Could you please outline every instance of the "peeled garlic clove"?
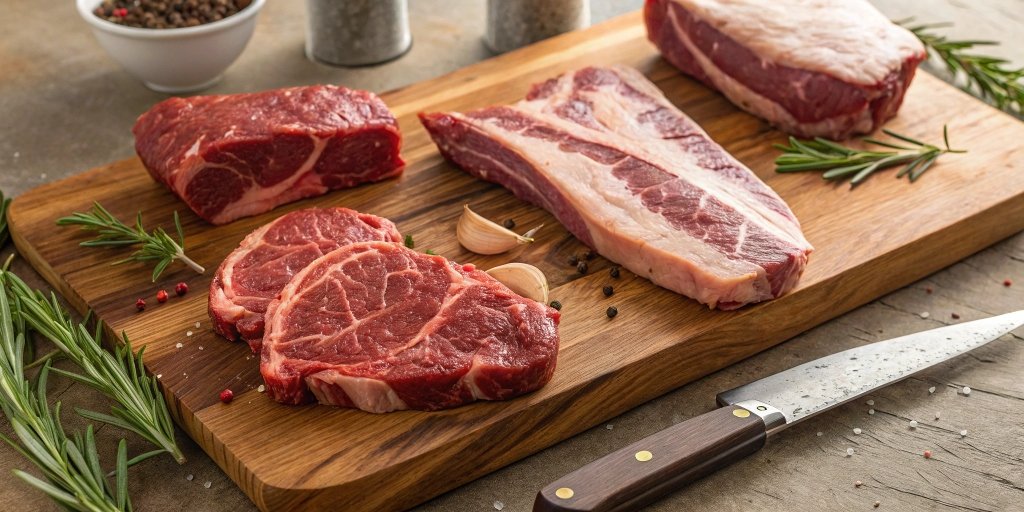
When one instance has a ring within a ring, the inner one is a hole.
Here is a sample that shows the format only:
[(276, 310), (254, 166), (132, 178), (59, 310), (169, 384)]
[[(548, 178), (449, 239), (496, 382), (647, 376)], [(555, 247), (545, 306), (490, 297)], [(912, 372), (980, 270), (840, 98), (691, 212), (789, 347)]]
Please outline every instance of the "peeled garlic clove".
[(468, 250), (478, 254), (490, 255), (503, 253), (521, 244), (531, 243), (535, 240), (531, 237), (541, 226), (529, 231), (526, 236), (522, 236), (502, 226), (487, 219), (471, 210), (468, 205), (464, 205), (464, 210), (457, 226), (457, 238), (460, 244)]
[(548, 303), (549, 288), (545, 275), (537, 267), (522, 263), (509, 263), (492, 268), (486, 272), (497, 280), (505, 285), (514, 292), (524, 297), (546, 304)]

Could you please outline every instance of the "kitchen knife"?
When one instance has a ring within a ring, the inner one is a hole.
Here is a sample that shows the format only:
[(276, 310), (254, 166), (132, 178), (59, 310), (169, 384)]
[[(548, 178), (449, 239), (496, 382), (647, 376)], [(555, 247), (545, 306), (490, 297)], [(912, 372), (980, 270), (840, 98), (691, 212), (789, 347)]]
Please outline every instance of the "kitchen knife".
[(1024, 310), (985, 319), (953, 325), (862, 346), (827, 356), (719, 394), (717, 400), (721, 408), (677, 424), (597, 460), (559, 479), (539, 492), (534, 505), (534, 512), (565, 511), (586, 511), (597, 512), (635, 510), (674, 489), (707, 475), (760, 449), (768, 436), (814, 415), (862, 396), (994, 340), (1024, 324)]

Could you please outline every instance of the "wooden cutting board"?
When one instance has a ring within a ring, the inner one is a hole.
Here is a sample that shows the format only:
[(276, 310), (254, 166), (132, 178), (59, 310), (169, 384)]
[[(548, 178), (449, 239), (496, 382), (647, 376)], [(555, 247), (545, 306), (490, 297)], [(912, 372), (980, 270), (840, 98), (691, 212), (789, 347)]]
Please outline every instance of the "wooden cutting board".
[[(266, 214), (216, 228), (201, 221), (168, 192), (150, 179), (137, 159), (116, 162), (18, 196), (9, 212), (14, 239), (23, 256), (80, 311), (92, 308), (113, 332), (126, 331), (137, 345), (146, 344), (146, 367), (159, 378), (176, 420), (263, 510), (388, 510), (412, 506), (535, 452), (686, 383), (749, 356), (952, 263), (1024, 228), (1024, 125), (925, 73), (918, 73), (899, 116), (887, 126), (900, 132), (937, 143), (947, 122), (953, 144), (970, 153), (945, 157), (916, 184), (894, 178), (895, 171), (884, 171), (856, 189), (825, 182), (816, 174), (774, 174), (772, 145), (785, 137), (665, 64), (648, 42), (638, 12), (580, 32), (570, 34), (384, 95), (403, 128), (408, 169), (402, 178), (288, 205)], [(513, 260), (537, 264), (552, 282), (552, 298), (564, 303), (558, 368), (552, 381), (540, 391), (512, 401), (476, 404), (440, 413), (402, 412), (380, 415), (320, 406), (282, 407), (258, 392), (258, 361), (243, 344), (220, 339), (209, 328), (206, 291), (212, 271), (249, 231), (290, 210), (311, 206), (341, 205), (391, 218), (424, 249), (485, 268)], [(815, 250), (799, 288), (780, 299), (733, 312), (716, 312), (625, 272), (618, 281), (608, 277), (611, 264), (598, 256), (583, 277), (565, 262), (586, 249), (544, 211), (521, 202), (500, 187), (475, 180), (443, 161), (414, 116), (421, 110), (463, 110), (520, 100), (530, 84), (580, 66), (622, 63), (638, 67), (717, 140), (764, 179), (792, 206)], [(155, 284), (149, 283), (149, 267), (134, 264), (109, 266), (129, 251), (77, 248), (86, 235), (53, 225), (57, 217), (88, 208), (95, 199), (125, 220), (142, 210), (146, 226), (171, 226), (172, 211), (182, 212), (189, 254), (212, 270), (201, 277), (176, 264)], [(521, 230), (545, 223), (536, 243), (505, 255), (482, 257), (464, 251), (455, 240), (455, 223), (465, 203), (494, 220), (514, 219)], [(158, 289), (172, 290), (175, 282), (188, 281), (192, 292), (159, 306), (153, 298)], [(218, 392), (231, 387), (237, 396), (229, 406), (218, 402)], [(151, 307), (139, 314), (133, 303), (145, 296)], [(600, 288), (614, 284), (615, 296), (605, 299)], [(616, 305), (620, 315), (608, 320), (605, 308)]]

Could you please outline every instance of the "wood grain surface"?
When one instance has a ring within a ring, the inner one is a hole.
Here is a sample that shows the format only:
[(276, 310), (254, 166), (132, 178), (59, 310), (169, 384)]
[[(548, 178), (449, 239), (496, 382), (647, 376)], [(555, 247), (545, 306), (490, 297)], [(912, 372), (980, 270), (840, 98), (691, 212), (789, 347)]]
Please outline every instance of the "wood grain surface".
[[(147, 344), (147, 368), (159, 376), (176, 420), (262, 509), (382, 510), (411, 506), (543, 448), (679, 386), (757, 352), (963, 258), (1024, 228), (1024, 182), (1019, 171), (1024, 125), (926, 74), (917, 76), (902, 110), (889, 128), (934, 142), (948, 122), (954, 145), (970, 149), (970, 157), (946, 157), (913, 186), (885, 171), (856, 189), (825, 183), (815, 174), (774, 175), (770, 145), (784, 137), (666, 65), (645, 40), (639, 15), (633, 14), (384, 95), (403, 128), (408, 169), (401, 179), (331, 194), (220, 227), (205, 225), (150, 178), (133, 158), (37, 188), (19, 197), (11, 208), (11, 225), (19, 250), (77, 309), (93, 308), (113, 331), (125, 330), (137, 344)], [(169, 225), (173, 210), (182, 211), (190, 256), (213, 269), (247, 232), (282, 213), (310, 205), (341, 205), (391, 218), (423, 248), (486, 268), (513, 259), (539, 265), (552, 283), (552, 298), (564, 303), (559, 366), (551, 383), (539, 392), (510, 402), (477, 404), (441, 413), (400, 412), (381, 416), (324, 407), (284, 407), (257, 393), (258, 365), (243, 344), (231, 344), (211, 333), (205, 311), (209, 274), (199, 277), (176, 265), (156, 284), (149, 283), (146, 268), (108, 265), (122, 253), (75, 250), (83, 234), (53, 226), (55, 217), (87, 208), (94, 199), (124, 218), (141, 209), (148, 225)], [(792, 206), (815, 250), (799, 289), (779, 300), (729, 313), (714, 312), (624, 272), (617, 282), (608, 277), (609, 262), (597, 258), (586, 276), (579, 276), (564, 261), (585, 249), (543, 211), (520, 202), (500, 188), (475, 180), (444, 163), (413, 116), (420, 110), (462, 110), (520, 99), (530, 84), (574, 67), (615, 62), (637, 66), (724, 146), (768, 182)], [(454, 237), (454, 225), (464, 202), (491, 219), (514, 218), (520, 227), (546, 223), (536, 243), (506, 256), (480, 257), (461, 250)], [(136, 314), (134, 301), (186, 279), (194, 290), (186, 296)], [(236, 391), (232, 405), (219, 404), (216, 394), (227, 386)], [(604, 284), (615, 284), (616, 294), (608, 300), (600, 292)], [(621, 313), (611, 321), (603, 313), (614, 303)]]

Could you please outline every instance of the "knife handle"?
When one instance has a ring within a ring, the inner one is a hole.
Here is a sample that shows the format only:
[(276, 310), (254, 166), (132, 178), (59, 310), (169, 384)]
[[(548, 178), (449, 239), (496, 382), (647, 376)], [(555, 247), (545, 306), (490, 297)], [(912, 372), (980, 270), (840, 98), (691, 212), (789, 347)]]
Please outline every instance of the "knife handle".
[[(720, 408), (672, 426), (595, 461), (553, 482), (539, 492), (533, 508), (534, 512), (552, 512), (573, 511), (605, 512), (623, 510), (635, 510), (671, 491), (758, 451), (765, 443), (768, 428), (761, 414), (735, 405)], [(760, 406), (754, 410), (765, 411)]]

